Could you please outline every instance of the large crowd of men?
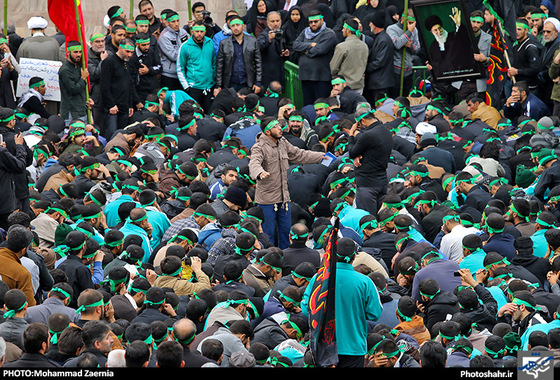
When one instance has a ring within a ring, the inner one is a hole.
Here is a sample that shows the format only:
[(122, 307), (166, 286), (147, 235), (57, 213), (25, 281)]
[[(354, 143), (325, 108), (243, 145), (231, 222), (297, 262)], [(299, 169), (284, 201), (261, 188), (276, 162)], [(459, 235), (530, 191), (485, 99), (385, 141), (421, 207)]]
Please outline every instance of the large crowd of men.
[[(443, 53), (447, 36), (438, 18), (419, 19), (403, 0), (249, 0), (246, 14), (227, 11), (222, 26), (203, 2), (192, 2), (192, 20), (183, 20), (175, 9), (158, 9), (164, 2), (140, 0), (136, 17), (117, 4), (108, 9), (104, 20), (106, 32), (95, 33), (82, 42), (45, 34), (50, 21), (38, 15), (28, 20), (29, 36), (19, 36), (10, 22), (0, 37), (0, 189), (6, 198), (0, 204), (0, 360), (3, 368), (280, 367), (312, 368), (324, 366), (313, 319), (325, 305), (317, 303), (328, 257), (336, 256), (334, 298), (336, 355), (328, 366), (343, 368), (516, 368), (521, 351), (538, 351), (559, 360), (560, 344), (560, 67), (560, 25), (553, 0), (516, 0), (516, 41), (508, 51), (506, 83), (498, 97), (488, 101), (489, 77), (449, 81), (441, 80), (417, 29), (421, 26), (433, 34)], [(481, 1), (467, 1), (462, 10), (474, 37), (473, 59), (491, 71), (497, 57), (491, 57), (492, 34), (498, 16)], [(23, 78), (20, 62), (25, 58), (62, 62), (58, 74), (60, 102), (51, 99), (53, 87), (40, 75)], [(16, 97), (23, 80), (27, 90)], [(293, 69), (301, 87), (294, 87)]]

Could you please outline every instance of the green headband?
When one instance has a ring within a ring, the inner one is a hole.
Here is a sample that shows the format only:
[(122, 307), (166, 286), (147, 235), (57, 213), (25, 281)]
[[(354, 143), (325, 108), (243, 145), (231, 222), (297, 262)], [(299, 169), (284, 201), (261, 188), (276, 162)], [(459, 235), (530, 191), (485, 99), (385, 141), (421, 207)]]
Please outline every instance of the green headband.
[(531, 14), (531, 18), (532, 20), (535, 19), (547, 18), (547, 15), (545, 13), (537, 12)]
[(213, 220), (217, 219), (214, 216), (205, 214), (198, 212), (195, 211), (193, 214), (193, 216), (199, 216), (199, 217), (201, 216), (208, 219)]
[(26, 300), (23, 305), (19, 308), (18, 309), (10, 310), (6, 308), (7, 311), (3, 314), (3, 318), (13, 318), (15, 315), (15, 313), (20, 311), (24, 309), (28, 304), (28, 303)]
[(8, 42), (6, 38), (0, 38), (0, 44), (7, 43)]
[(112, 247), (117, 247), (123, 244), (124, 242), (124, 238), (121, 239), (113, 242), (108, 243), (104, 243), (105, 246)]
[(359, 37), (361, 36), (361, 32), (358, 30), (350, 26), (346, 23), (344, 23), (343, 28), (345, 28), (355, 33), (357, 37)]
[(67, 46), (67, 51), (82, 51), (83, 49), (81, 45), (76, 45), (72, 46)]
[(513, 304), (518, 305), (518, 306), (523, 305), (527, 308), (529, 308), (533, 310), (540, 310), (540, 308), (536, 306), (534, 306), (529, 303), (518, 298), (513, 298), (512, 301)]
[(30, 87), (35, 88), (35, 87), (39, 87), (43, 85), (45, 85), (45, 84), (44, 80), (42, 80), (38, 82), (30, 85)]
[(324, 16), (322, 15), (316, 15), (308, 17), (308, 20), (311, 21), (320, 20), (324, 18)]
[(280, 123), (279, 122), (278, 120), (273, 120), (267, 124), (263, 131), (264, 132), (265, 132), (273, 128)]
[(524, 219), (527, 220), (529, 219), (529, 216), (525, 216), (518, 212), (515, 207), (513, 203), (510, 206), (511, 211), (512, 211), (518, 215), (519, 217)]
[(174, 21), (179, 20), (179, 15), (174, 15), (166, 19), (168, 21)]
[(484, 23), (484, 18), (479, 16), (473, 16), (475, 17), (470, 17), (470, 21), (478, 22), (483, 23)]
[(329, 106), (329, 105), (323, 102), (319, 103), (314, 104), (314, 109), (324, 108), (328, 108)]
[(530, 27), (526, 24), (518, 22), (517, 21), (516, 26), (517, 28), (521, 28), (530, 29)]
[[(137, 39), (134, 41), (138, 44), (149, 43), (150, 41), (150, 39), (148, 38), (146, 39)], [(157, 103), (152, 103), (155, 104)]]
[(120, 44), (119, 47), (125, 50), (131, 50), (131, 51), (135, 50), (135, 47), (131, 45), (125, 44)]
[(76, 310), (76, 314), (79, 314), (87, 308), (102, 306), (104, 306), (104, 302), (103, 299), (100, 300), (94, 303), (87, 305), (83, 305), (79, 306)]
[(99, 38), (103, 38), (105, 37), (104, 34), (100, 33), (99, 33), (92, 35), (90, 38), (90, 42), (92, 42), (97, 39)]
[(111, 19), (119, 16), (123, 13), (123, 9), (121, 8), (119, 8), (115, 13), (115, 14), (110, 17)]
[(203, 25), (195, 25), (190, 29), (193, 31), (206, 31), (206, 27)]
[[(345, 82), (347, 81), (342, 78), (336, 78), (331, 81), (331, 82), (332, 85), (341, 84), (347, 83)], [(347, 26), (347, 24), (344, 25)]]
[(143, 216), (135, 220), (134, 220), (130, 217), (127, 218), (127, 221), (129, 221), (133, 223), (136, 223), (144, 220), (148, 218), (148, 216), (147, 211)]
[(51, 210), (53, 210), (59, 212), (63, 217), (68, 218), (68, 215), (66, 211), (62, 209), (55, 207), (48, 207), (45, 211), (45, 213), (47, 213)]
[(149, 20), (136, 20), (136, 24), (139, 25), (149, 25)]
[(501, 264), (499, 263), (504, 263), (504, 264), (508, 265), (510, 264), (508, 260), (505, 257), (500, 260), (496, 262), (488, 264), (483, 267), (487, 270), (491, 268), (491, 266)]
[(401, 318), (402, 319), (407, 322), (412, 320), (412, 318), (404, 315), (397, 306), (396, 310), (398, 314)]
[(244, 22), (240, 19), (235, 19), (231, 21), (230, 22), (230, 26), (233, 25), (244, 25)]

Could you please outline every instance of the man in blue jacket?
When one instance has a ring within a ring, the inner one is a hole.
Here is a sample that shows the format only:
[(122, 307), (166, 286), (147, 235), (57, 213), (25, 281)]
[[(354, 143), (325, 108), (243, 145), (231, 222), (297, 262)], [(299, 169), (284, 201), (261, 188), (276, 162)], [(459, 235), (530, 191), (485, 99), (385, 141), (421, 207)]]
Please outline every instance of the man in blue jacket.
[[(354, 270), (352, 264), (357, 252), (357, 246), (351, 238), (340, 238), (337, 242), (337, 253), (335, 296), (335, 326), (338, 357), (338, 367), (364, 367), (364, 357), (367, 352), (367, 336), (368, 332), (367, 321), (377, 321), (381, 315), (383, 308), (376, 288), (372, 280), (366, 276)], [(309, 303), (316, 275), (307, 286), (301, 305), (302, 313), (307, 316), (313, 303)]]
[(206, 28), (202, 22), (197, 22), (191, 27), (192, 37), (181, 45), (177, 59), (177, 76), (184, 90), (201, 105), (204, 110), (209, 110), (212, 102), (212, 94), (211, 89), (215, 83), (216, 54), (215, 53), (212, 39), (205, 36)]

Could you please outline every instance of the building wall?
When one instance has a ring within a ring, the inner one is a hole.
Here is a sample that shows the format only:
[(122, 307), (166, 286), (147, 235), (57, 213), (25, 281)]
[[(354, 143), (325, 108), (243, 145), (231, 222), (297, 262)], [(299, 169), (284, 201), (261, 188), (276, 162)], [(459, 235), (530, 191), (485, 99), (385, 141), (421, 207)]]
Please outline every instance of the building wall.
[[(48, 0), (8, 0), (8, 20), (15, 22), (16, 27), (16, 31), (20, 36), (25, 37), (29, 36), (30, 32), (27, 28), (27, 22), (30, 17), (40, 15), (49, 20), (48, 13)], [(87, 36), (101, 31), (105, 31), (103, 24), (103, 19), (108, 8), (114, 5), (121, 5), (129, 18), (130, 16), (130, 2), (121, 0), (81, 0), (81, 4), (83, 13)], [(230, 9), (235, 8), (243, 15), (246, 8), (243, 0), (203, 0), (216, 23), (221, 26), (224, 22), (225, 13)], [(152, 0), (155, 9), (155, 13), (159, 16), (160, 11), (165, 8), (173, 9), (179, 13), (182, 25), (188, 21), (188, 4), (186, 0)], [(49, 35), (56, 33), (53, 23), (49, 23), (46, 33)], [(139, 14), (137, 6), (139, 0), (134, 0), (134, 16)], [(3, 6), (0, 11), (0, 18), (3, 24)], [(192, 0), (193, 3), (197, 0)]]

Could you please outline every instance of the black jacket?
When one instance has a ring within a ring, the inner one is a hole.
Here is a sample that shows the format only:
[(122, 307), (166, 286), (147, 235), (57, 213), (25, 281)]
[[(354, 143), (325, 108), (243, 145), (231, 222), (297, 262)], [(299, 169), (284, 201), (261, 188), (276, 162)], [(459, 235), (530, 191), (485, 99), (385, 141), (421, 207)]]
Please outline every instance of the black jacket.
[(37, 353), (24, 353), (20, 359), (4, 364), (2, 368), (58, 368), (61, 366), (54, 362), (50, 361), (45, 355)]
[[(299, 74), (300, 80), (313, 81), (331, 81), (331, 73), (329, 64), (332, 58), (337, 41), (334, 31), (327, 27), (317, 35), (310, 39), (305, 38), (305, 29), (294, 42), (293, 47), (293, 51), (300, 54), (299, 65)], [(313, 43), (317, 44), (313, 47), (309, 46)]]
[(100, 81), (101, 93), (103, 94), (102, 101), (102, 106), (109, 109), (116, 105), (118, 106), (119, 112), (128, 114), (128, 109), (133, 107), (138, 101), (132, 78), (130, 74), (129, 63), (123, 60), (116, 54), (111, 54), (106, 59), (101, 62), (101, 70)]
[(374, 122), (368, 129), (359, 133), (354, 140), (351, 136), (350, 141), (351, 147), (349, 150), (349, 157), (352, 159), (361, 156), (361, 165), (355, 169), (356, 186), (361, 187), (380, 187), (387, 185), (387, 176), (386, 171), (393, 144), (391, 132), (379, 122)]
[(395, 79), (393, 63), (394, 55), (394, 45), (388, 34), (384, 30), (376, 34), (373, 35), (374, 42), (369, 54), (365, 73), (366, 77), (366, 82), (365, 87), (369, 90), (376, 90), (387, 89), (395, 85)]
[(4, 193), (3, 200), (0, 204), (0, 214), (8, 214), (15, 210), (16, 206), (15, 189), (16, 188), (15, 181), (23, 174), (25, 174), (26, 167), (25, 163), (26, 159), (26, 148), (20, 145), (15, 145), (16, 155), (11, 154), (8, 148), (0, 147), (0, 187)]
[(283, 86), (285, 77), (284, 72), (284, 63), (287, 57), (282, 56), (282, 51), (286, 49), (286, 42), (283, 34), (277, 35), (271, 42), (268, 36), (270, 29), (267, 27), (264, 31), (260, 33), (257, 39), (258, 46), (261, 52), (262, 62), (263, 67), (267, 69), (263, 71), (262, 85), (265, 90), (272, 81), (279, 81)]
[(488, 329), (488, 331), (492, 331), (492, 329), (497, 322), (496, 315), (498, 308), (498, 304), (489, 291), (482, 285), (479, 284), (473, 288), (477, 295), (482, 302), (478, 304), (474, 309), (470, 309), (462, 308), (461, 311), (464, 314), (469, 316), (473, 323), (477, 325), (479, 330)]
[(424, 324), (430, 332), (435, 323), (444, 321), (449, 313), (452, 315), (459, 311), (459, 307), (457, 297), (452, 293), (445, 291), (440, 291), (434, 298), (427, 303), (424, 315)]
[[(256, 84), (260, 85), (263, 78), (263, 71), (261, 53), (255, 37), (243, 34), (243, 58), (245, 70), (247, 78), (247, 86), (251, 87)], [(233, 69), (234, 50), (233, 41), (233, 35), (221, 41), (218, 52), (216, 68), (216, 86), (222, 88), (229, 88), (230, 81)]]
[[(156, 50), (151, 47), (146, 54), (141, 54), (137, 48), (129, 62), (132, 79), (133, 80), (136, 92), (140, 101), (144, 101), (147, 95), (157, 92), (159, 85), (158, 76), (162, 71), (162, 67), (160, 57)], [(146, 75), (140, 75), (138, 71), (143, 64), (150, 70)]]
[[(14, 156), (24, 159), (25, 163), (25, 168), (33, 164), (33, 153), (24, 141), (23, 146), (25, 150), (25, 155), (19, 152), (14, 140), (14, 136), (19, 132), (6, 126), (0, 126), (0, 135), (2, 135), (8, 151)], [(25, 199), (29, 197), (28, 177), (25, 170), (21, 172), (13, 174), (13, 181), (16, 199)]]

